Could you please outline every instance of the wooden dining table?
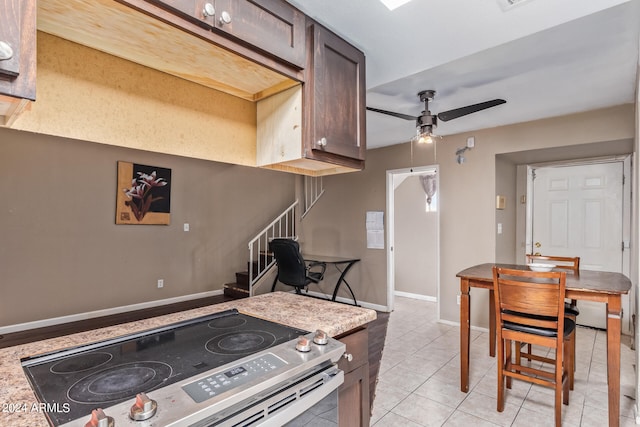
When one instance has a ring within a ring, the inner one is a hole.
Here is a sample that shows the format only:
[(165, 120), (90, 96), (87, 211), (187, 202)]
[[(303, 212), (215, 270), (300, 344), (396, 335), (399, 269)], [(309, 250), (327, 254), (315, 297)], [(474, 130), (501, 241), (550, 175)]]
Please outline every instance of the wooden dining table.
[[(615, 427), (619, 425), (620, 402), (620, 345), (621, 339), (622, 295), (628, 293), (631, 287), (631, 281), (623, 273), (583, 270), (579, 270), (579, 274), (566, 274), (566, 298), (579, 300), (583, 300), (606, 303), (607, 317), (607, 370), (608, 392), (608, 408), (609, 426)], [(490, 293), (489, 304), (489, 351), (491, 356), (495, 358), (496, 330), (495, 303), (494, 297), (492, 269), (494, 265), (501, 267), (520, 269), (529, 269), (526, 265), (484, 263), (462, 270), (456, 276), (460, 278), (460, 337), (461, 359), (461, 391), (468, 392), (469, 388), (470, 311), (471, 296), (470, 291), (471, 287), (488, 289)]]

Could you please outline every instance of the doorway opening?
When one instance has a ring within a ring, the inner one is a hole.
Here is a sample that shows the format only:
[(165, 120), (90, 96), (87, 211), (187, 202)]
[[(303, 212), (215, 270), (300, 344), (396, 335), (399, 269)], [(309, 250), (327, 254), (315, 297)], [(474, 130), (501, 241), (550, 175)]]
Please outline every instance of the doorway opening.
[(434, 165), (387, 171), (387, 306), (387, 311), (393, 311), (395, 295), (438, 302), (439, 288), (439, 210), (438, 200), (439, 182), (438, 167)]

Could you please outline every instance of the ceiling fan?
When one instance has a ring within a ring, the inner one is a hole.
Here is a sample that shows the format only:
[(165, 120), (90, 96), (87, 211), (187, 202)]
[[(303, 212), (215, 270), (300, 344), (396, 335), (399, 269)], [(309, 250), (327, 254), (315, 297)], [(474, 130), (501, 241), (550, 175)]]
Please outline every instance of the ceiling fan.
[(414, 139), (421, 143), (431, 143), (436, 135), (432, 133), (437, 124), (438, 120), (445, 122), (486, 109), (506, 103), (504, 99), (495, 99), (450, 110), (435, 115), (430, 112), (428, 106), (429, 101), (434, 99), (435, 94), (435, 90), (423, 90), (417, 94), (421, 102), (424, 102), (424, 109), (419, 117), (370, 107), (366, 107), (366, 109), (372, 111), (396, 117), (407, 120), (415, 120), (417, 133)]

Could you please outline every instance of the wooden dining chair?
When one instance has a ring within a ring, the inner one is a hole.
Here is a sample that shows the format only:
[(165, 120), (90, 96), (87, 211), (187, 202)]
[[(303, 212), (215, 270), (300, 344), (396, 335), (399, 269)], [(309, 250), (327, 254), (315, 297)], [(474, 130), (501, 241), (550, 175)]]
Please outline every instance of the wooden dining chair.
[[(556, 268), (569, 271), (575, 275), (579, 275), (580, 261), (580, 257), (552, 256), (533, 254), (526, 254), (526, 260), (527, 264), (532, 263), (541, 263), (554, 264)], [(577, 301), (574, 299), (569, 301), (565, 302), (565, 316), (577, 323), (577, 317), (579, 314), (579, 310), (577, 306)], [(540, 360), (532, 352), (532, 346), (528, 344), (526, 352), (518, 354), (518, 349), (516, 349), (516, 359), (522, 356), (530, 360)], [(571, 340), (571, 349), (573, 357), (575, 360), (576, 342), (574, 333)], [(574, 387), (574, 378), (575, 364), (574, 368), (570, 374), (569, 384), (572, 391)]]
[[(574, 361), (571, 356), (569, 337), (575, 333), (575, 322), (564, 316), (564, 300), (566, 281), (566, 271), (540, 272), (504, 268), (493, 266), (493, 275), (496, 318), (498, 375), (497, 412), (503, 412), (505, 402), (505, 381), (507, 388), (511, 388), (512, 378), (555, 389), (555, 424), (559, 427), (561, 423), (561, 409), (563, 403), (569, 405), (569, 374), (572, 370)], [(512, 343), (526, 343), (547, 347), (554, 350), (554, 358), (540, 358), (544, 363), (552, 364), (553, 370), (524, 365), (512, 360)]]

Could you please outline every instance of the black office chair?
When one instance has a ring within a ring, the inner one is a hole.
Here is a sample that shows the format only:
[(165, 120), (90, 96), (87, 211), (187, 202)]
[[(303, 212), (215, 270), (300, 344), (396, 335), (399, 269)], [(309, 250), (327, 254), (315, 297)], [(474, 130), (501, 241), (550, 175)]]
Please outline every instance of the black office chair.
[[(311, 283), (318, 283), (323, 280), (324, 275), (326, 268), (326, 263), (318, 262), (306, 263), (300, 251), (298, 242), (291, 239), (278, 238), (272, 240), (269, 244), (269, 249), (274, 255), (278, 269), (278, 272), (272, 286), (272, 293), (278, 281), (286, 285), (293, 286), (297, 294), (301, 294), (301, 289), (306, 287)], [(312, 267), (317, 270), (311, 271)]]

